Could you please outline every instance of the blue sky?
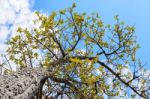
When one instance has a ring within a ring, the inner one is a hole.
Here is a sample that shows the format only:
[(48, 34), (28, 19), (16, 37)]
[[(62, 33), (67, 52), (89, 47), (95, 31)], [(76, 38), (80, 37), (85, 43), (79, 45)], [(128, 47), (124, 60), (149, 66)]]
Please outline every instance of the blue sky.
[(137, 40), (141, 47), (138, 52), (137, 55), (137, 57), (141, 59), (144, 63), (148, 63), (148, 64), (146, 67), (150, 68), (148, 65), (150, 65), (150, 24), (150, 0), (108, 0), (110, 1), (104, 0), (36, 0), (32, 9), (33, 10), (37, 10), (42, 12), (43, 13), (50, 13), (53, 11), (57, 11), (64, 8), (70, 7), (73, 2), (74, 2), (78, 5), (77, 6), (76, 10), (80, 12), (88, 12), (86, 13), (98, 12), (101, 16), (105, 23), (110, 23), (110, 24), (114, 22), (113, 17), (113, 16), (118, 14), (120, 18), (120, 20), (122, 20), (126, 22), (126, 24), (133, 25), (136, 27), (136, 32), (135, 32), (137, 36)]
[(99, 13), (106, 24), (112, 24), (114, 23), (113, 16), (117, 15), (118, 14), (120, 18), (120, 20), (122, 20), (126, 22), (126, 24), (133, 25), (136, 27), (136, 32), (138, 42), (141, 46), (137, 54), (137, 57), (141, 59), (143, 63), (147, 62), (148, 63), (147, 68), (150, 64), (150, 50), (149, 52), (150, 46), (150, 29), (150, 0), (4, 0), (0, 0), (0, 49), (0, 53), (3, 53), (5, 49), (6, 51), (7, 45), (3, 43), (6, 41), (8, 37), (12, 37), (16, 34), (16, 30), (18, 26), (30, 28), (34, 27), (34, 25), (31, 21), (37, 17), (34, 15), (34, 11), (38, 10), (39, 11), (43, 13), (49, 14), (53, 11), (57, 11), (61, 9), (67, 8), (71, 6), (74, 1), (77, 5), (77, 6), (76, 10), (80, 12), (86, 12), (88, 13), (97, 12)]

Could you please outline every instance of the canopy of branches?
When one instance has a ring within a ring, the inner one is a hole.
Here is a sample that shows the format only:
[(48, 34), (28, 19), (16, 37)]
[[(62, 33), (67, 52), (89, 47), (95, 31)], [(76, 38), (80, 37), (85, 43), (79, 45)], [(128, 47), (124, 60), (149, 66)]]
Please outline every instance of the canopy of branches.
[(135, 98), (139, 97), (148, 98), (149, 96), (150, 83), (149, 74), (146, 75), (147, 71), (143, 68), (140, 60), (136, 59), (136, 52), (139, 46), (136, 42), (135, 29), (133, 26), (126, 25), (124, 22), (119, 20), (118, 16), (114, 16), (115, 23), (114, 25), (106, 24), (102, 21), (101, 17), (96, 13), (89, 15), (85, 13), (79, 13), (74, 11), (76, 6), (74, 3), (71, 8), (65, 9), (58, 12), (53, 12), (48, 16), (35, 12), (38, 17), (34, 22), (37, 27), (30, 30), (19, 27), (18, 30), (18, 34), (8, 41), (9, 47), (7, 51), (9, 58), (9, 60), (15, 62), (19, 69), (22, 69), (27, 67), (31, 67), (33, 68), (39, 66), (47, 69), (52, 72), (54, 72), (54, 76), (58, 80), (49, 78), (45, 81), (45, 85), (43, 87), (43, 94), (47, 95), (47, 97), (63, 97), (71, 99), (76, 99), (80, 98), (89, 99), (102, 99), (108, 97), (119, 97), (128, 98), (126, 97)]

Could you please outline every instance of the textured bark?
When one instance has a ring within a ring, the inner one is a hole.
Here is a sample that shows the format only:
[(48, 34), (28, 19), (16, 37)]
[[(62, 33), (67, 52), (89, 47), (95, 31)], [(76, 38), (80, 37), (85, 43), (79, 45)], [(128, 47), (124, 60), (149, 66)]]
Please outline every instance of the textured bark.
[(4, 75), (0, 76), (0, 99), (33, 99), (35, 98), (37, 93), (39, 93), (39, 87), (41, 90), (41, 86), (42, 86), (44, 81), (51, 75), (50, 72), (49, 73), (46, 69), (40, 68), (27, 68), (22, 70), (21, 70), (13, 74), (8, 75)]

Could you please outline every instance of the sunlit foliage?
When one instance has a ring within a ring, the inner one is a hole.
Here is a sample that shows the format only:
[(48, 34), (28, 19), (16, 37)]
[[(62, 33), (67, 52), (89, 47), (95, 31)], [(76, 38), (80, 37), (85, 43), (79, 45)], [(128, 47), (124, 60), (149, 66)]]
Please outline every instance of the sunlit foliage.
[(15, 62), (16, 65), (21, 69), (28, 67), (35, 67), (40, 66), (46, 68), (55, 73), (54, 76), (58, 79), (53, 79), (49, 78), (45, 83), (45, 87), (42, 92), (49, 97), (67, 97), (71, 99), (77, 99), (82, 97), (84, 99), (102, 99), (108, 97), (117, 97), (128, 98), (126, 97), (134, 98), (139, 97), (148, 98), (149, 94), (150, 85), (149, 75), (145, 76), (147, 71), (143, 69), (140, 60), (136, 59), (136, 52), (139, 46), (136, 42), (135, 29), (133, 26), (126, 25), (125, 22), (119, 20), (118, 14), (114, 17), (115, 25), (105, 24), (98, 13), (96, 13), (89, 15), (85, 13), (79, 13), (74, 11), (76, 6), (74, 3), (71, 8), (65, 9), (58, 12), (53, 12), (48, 16), (43, 15), (38, 12), (36, 12), (38, 19), (34, 21), (35, 25), (39, 24), (38, 27), (31, 30), (26, 29), (19, 27), (17, 31), (19, 33), (8, 42), (9, 47), (7, 51), (10, 60)]

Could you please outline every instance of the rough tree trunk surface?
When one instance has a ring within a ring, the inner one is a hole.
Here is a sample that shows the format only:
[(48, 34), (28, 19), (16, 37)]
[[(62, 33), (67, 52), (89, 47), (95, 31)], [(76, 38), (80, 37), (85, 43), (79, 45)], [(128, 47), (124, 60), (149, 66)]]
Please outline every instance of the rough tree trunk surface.
[(40, 68), (28, 68), (21, 70), (13, 74), (8, 75), (4, 75), (0, 76), (0, 99), (34, 99), (36, 94), (38, 93), (38, 89), (39, 89), (41, 85), (41, 81), (48, 77), (50, 74), (46, 69)]

